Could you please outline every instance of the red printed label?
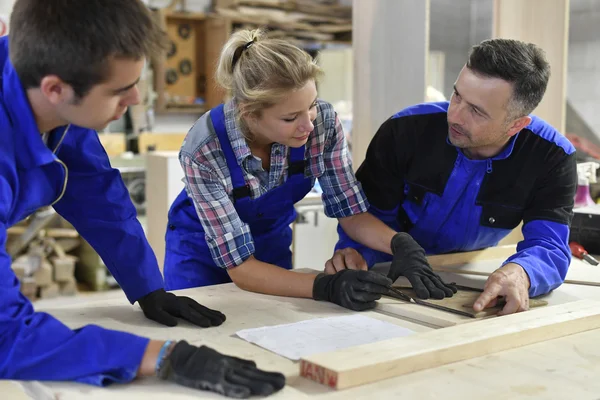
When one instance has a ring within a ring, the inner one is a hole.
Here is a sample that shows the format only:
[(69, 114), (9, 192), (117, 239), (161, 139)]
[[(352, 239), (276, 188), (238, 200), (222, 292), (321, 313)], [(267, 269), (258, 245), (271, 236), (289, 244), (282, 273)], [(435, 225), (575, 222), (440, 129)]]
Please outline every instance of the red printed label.
[(305, 378), (313, 380), (319, 383), (327, 385), (333, 388), (337, 388), (338, 375), (336, 372), (332, 371), (320, 366), (301, 360), (300, 371), (301, 376)]

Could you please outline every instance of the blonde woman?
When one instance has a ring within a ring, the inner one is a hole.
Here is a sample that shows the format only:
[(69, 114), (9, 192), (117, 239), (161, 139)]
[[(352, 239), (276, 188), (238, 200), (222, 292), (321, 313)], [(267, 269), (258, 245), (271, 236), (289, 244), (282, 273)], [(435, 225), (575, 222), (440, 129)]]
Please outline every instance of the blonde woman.
[[(232, 93), (232, 100), (211, 110), (198, 120), (187, 135), (180, 152), (180, 161), (185, 173), (185, 188), (171, 206), (166, 236), (165, 283), (169, 290), (232, 282), (243, 289), (267, 294), (310, 298), (332, 302), (354, 310), (371, 309), (394, 280), (368, 270), (365, 263), (351, 263), (355, 254), (345, 254), (343, 262), (329, 260), (327, 274), (305, 274), (292, 271), (291, 232), (290, 225), (296, 217), (294, 205), (308, 193), (318, 179), (322, 189), (325, 212), (329, 217), (338, 218), (344, 229), (358, 242), (392, 254), (390, 243), (397, 233), (368, 213), (368, 203), (354, 175), (342, 127), (331, 105), (317, 98), (316, 80), (322, 71), (307, 53), (287, 42), (264, 37), (262, 31), (237, 31), (223, 48), (216, 73), (217, 82)], [(400, 241), (405, 244), (408, 235), (402, 234)], [(441, 283), (448, 296), (453, 292)], [(334, 264), (348, 266), (337, 271)], [(416, 243), (408, 236), (409, 245)]]

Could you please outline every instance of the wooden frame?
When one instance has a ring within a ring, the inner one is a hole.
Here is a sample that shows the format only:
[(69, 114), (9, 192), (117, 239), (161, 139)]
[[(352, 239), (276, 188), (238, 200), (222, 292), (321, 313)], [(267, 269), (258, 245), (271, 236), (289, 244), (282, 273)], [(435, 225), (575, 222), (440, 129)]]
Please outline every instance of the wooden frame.
[(540, 308), (531, 311), (493, 318), (413, 335), (311, 356), (301, 359), (300, 375), (306, 378), (336, 389), (348, 388), (414, 372), (491, 354), (578, 333), (600, 328), (600, 302), (589, 300), (582, 300), (570, 303)]

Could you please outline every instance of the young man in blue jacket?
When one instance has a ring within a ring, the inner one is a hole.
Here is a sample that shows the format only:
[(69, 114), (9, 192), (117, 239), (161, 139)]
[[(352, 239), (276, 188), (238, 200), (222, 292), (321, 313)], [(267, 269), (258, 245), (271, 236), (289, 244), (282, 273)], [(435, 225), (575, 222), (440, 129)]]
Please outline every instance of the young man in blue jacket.
[[(369, 146), (366, 158), (356, 173), (370, 204), (370, 212), (397, 231), (409, 233), (422, 248), (411, 251), (426, 264), (425, 253), (434, 254), (475, 250), (493, 246), (522, 222), (524, 239), (518, 244), (516, 253), (508, 258), (488, 279), (483, 293), (475, 304), (476, 311), (494, 304), (500, 295), (507, 299), (503, 314), (527, 310), (529, 297), (547, 293), (563, 283), (571, 258), (568, 241), (577, 181), (575, 149), (566, 138), (546, 122), (530, 114), (543, 98), (551, 70), (542, 50), (534, 45), (513, 40), (495, 39), (483, 42), (472, 49), (467, 62), (456, 81), (450, 102), (421, 104), (404, 109), (382, 124)], [(325, 267), (329, 273), (346, 267), (359, 268), (390, 260), (391, 256), (357, 244), (340, 225), (338, 230), (340, 237), (334, 256)], [(400, 266), (391, 262), (392, 272)]]
[(148, 318), (172, 327), (180, 317), (204, 328), (224, 323), (225, 316), (190, 299), (165, 292), (155, 256), (147, 241), (119, 172), (112, 168), (95, 131), (124, 115), (128, 106), (139, 102), (137, 84), (146, 58), (164, 49), (165, 36), (153, 21), (145, 5), (139, 0), (16, 0), (10, 22), (11, 36), (0, 39), (0, 226), (0, 379), (35, 380), (69, 380), (96, 385), (131, 381), (137, 376), (153, 375), (183, 385), (236, 397), (247, 397), (253, 394), (268, 395), (282, 388), (285, 381), (284, 375), (258, 370), (253, 362), (226, 356), (204, 346), (195, 348), (184, 341), (158, 341), (90, 325), (73, 331), (48, 314), (35, 312), (32, 305), (19, 291), (19, 282), (11, 269), (11, 260), (5, 249), (8, 228), (43, 206), (53, 206), (97, 251), (132, 303), (137, 301)]

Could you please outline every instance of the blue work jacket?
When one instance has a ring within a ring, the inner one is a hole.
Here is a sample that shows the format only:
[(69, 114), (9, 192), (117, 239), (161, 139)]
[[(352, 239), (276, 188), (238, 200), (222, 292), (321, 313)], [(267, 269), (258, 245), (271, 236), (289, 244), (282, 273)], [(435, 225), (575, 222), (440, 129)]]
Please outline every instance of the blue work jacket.
[[(575, 149), (566, 138), (541, 119), (533, 116), (530, 124), (511, 139), (505, 148), (496, 156), (481, 160), (471, 160), (449, 142), (447, 118), (448, 102), (422, 104), (408, 108), (396, 114), (383, 124), (369, 146), (365, 160), (356, 173), (370, 204), (370, 212), (397, 231), (407, 231), (430, 254), (438, 254), (477, 250), (495, 245), (523, 221), (524, 240), (517, 245), (517, 251), (502, 264), (515, 263), (522, 266), (530, 278), (530, 296), (544, 294), (557, 287), (564, 281), (571, 259), (568, 238), (577, 181)], [(338, 226), (339, 240), (335, 249), (354, 247), (365, 257), (369, 266), (391, 260), (391, 256), (368, 248), (355, 242)]]
[(2, 73), (0, 85), (0, 351), (0, 379), (35, 380), (70, 380), (96, 385), (133, 380), (135, 376), (149, 339), (130, 334), (105, 329), (92, 325), (71, 329), (50, 315), (35, 311), (29, 300), (20, 293), (20, 283), (11, 268), (11, 260), (6, 251), (7, 228), (23, 219), (41, 207), (52, 205), (97, 251), (132, 303), (147, 293), (163, 287), (163, 281), (153, 252), (136, 217), (136, 212), (118, 170), (113, 169), (95, 131), (76, 126), (58, 127), (50, 133), (47, 146), (43, 141), (24, 90), (8, 56), (8, 37), (0, 38), (0, 66)]

